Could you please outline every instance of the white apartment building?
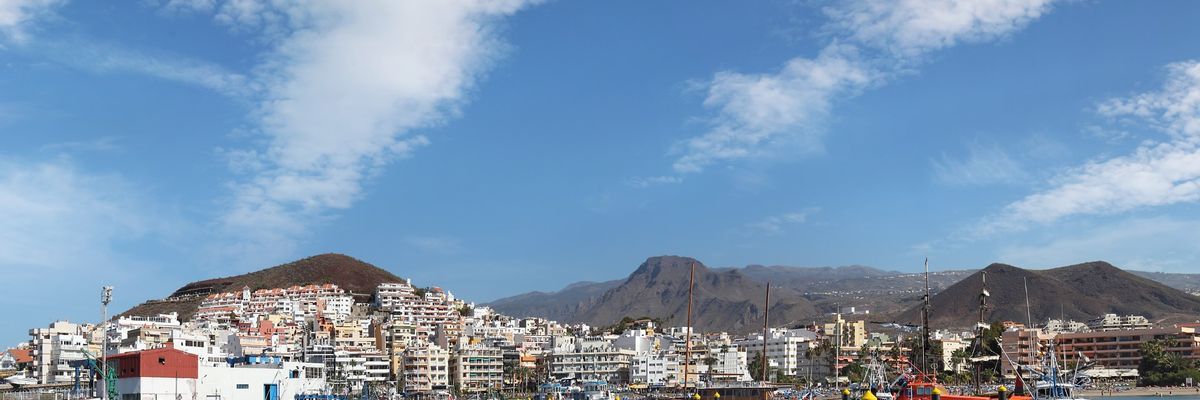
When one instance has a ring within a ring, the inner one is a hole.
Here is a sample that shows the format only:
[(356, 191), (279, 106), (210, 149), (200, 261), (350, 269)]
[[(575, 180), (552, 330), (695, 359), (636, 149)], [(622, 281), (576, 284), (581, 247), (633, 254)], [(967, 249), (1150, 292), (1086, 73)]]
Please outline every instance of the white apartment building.
[(1087, 324), (1070, 320), (1049, 319), (1043, 329), (1047, 332), (1056, 334), (1059, 333), (1084, 332), (1090, 329)]
[(410, 346), (405, 350), (402, 363), (403, 373), (403, 389), (405, 393), (429, 393), (435, 390), (449, 390), (449, 369), (448, 365), (449, 355), (444, 349), (426, 342)]
[(1114, 314), (1106, 314), (1102, 316), (1088, 321), (1087, 326), (1094, 331), (1124, 330), (1135, 329), (1147, 329), (1153, 326), (1144, 316), (1134, 315), (1129, 315), (1121, 316)]
[(575, 347), (567, 349), (557, 347), (549, 356), (549, 365), (550, 375), (556, 379), (597, 380), (603, 380), (615, 384), (625, 384), (629, 382), (629, 374), (631, 362), (636, 353), (631, 350), (619, 349), (607, 341), (591, 339), (584, 339), (575, 342)]
[(342, 322), (352, 314), (353, 298), (335, 284), (319, 285), (293, 286), (286, 288), (261, 289), (253, 291), (245, 286), (240, 293), (218, 293), (207, 295), (198, 308), (195, 319), (202, 321), (215, 321), (228, 326), (242, 320), (253, 320), (259, 317), (273, 314), (284, 315), (299, 320), (321, 316), (335, 322)]
[(86, 359), (85, 351), (89, 349), (87, 336), (94, 326), (87, 324), (76, 324), (65, 321), (55, 321), (46, 328), (37, 328), (29, 330), (30, 339), (29, 346), (33, 360), (30, 377), (36, 379), (40, 384), (59, 383), (67, 383), (74, 381), (74, 369), (69, 366), (69, 362)]
[(418, 296), (417, 289), (411, 285), (411, 280), (404, 283), (384, 283), (377, 287), (375, 297), (375, 306), (379, 309), (390, 313), (393, 319), (397, 319), (412, 324), (429, 326), (448, 325), (457, 325), (461, 323), (463, 317), (459, 314), (458, 303), (452, 294), (439, 288), (433, 288)]
[(714, 362), (708, 370), (710, 380), (715, 381), (736, 381), (743, 382), (752, 380), (748, 370), (747, 353), (735, 345), (728, 345), (720, 347), (710, 347), (707, 357), (712, 358)]
[(451, 357), (450, 370), (451, 384), (464, 393), (497, 390), (503, 388), (503, 349), (477, 344), (459, 345)]
[[(813, 343), (817, 336), (815, 332), (801, 329), (771, 329), (765, 342), (768, 364), (769, 368), (780, 370), (786, 375), (793, 376), (808, 372), (799, 370), (807, 351)], [(738, 349), (744, 350), (748, 358), (752, 359), (757, 354), (762, 354), (764, 343), (763, 335), (759, 333), (734, 342)]]
[(663, 351), (651, 351), (634, 354), (631, 361), (629, 375), (629, 385), (644, 385), (648, 387), (659, 387), (675, 385), (679, 381), (680, 367), (678, 359), (673, 352)]

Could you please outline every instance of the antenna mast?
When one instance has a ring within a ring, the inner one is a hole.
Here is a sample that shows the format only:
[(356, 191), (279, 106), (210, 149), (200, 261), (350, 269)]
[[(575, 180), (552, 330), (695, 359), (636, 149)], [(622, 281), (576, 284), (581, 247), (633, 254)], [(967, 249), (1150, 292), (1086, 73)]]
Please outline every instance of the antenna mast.
[(683, 385), (685, 389), (688, 387), (689, 373), (689, 365), (691, 361), (691, 347), (690, 343), (692, 332), (692, 310), (693, 294), (695, 265), (695, 261), (693, 261), (690, 267), (688, 296), (687, 317), (687, 328), (685, 334), (685, 348), (684, 373)]

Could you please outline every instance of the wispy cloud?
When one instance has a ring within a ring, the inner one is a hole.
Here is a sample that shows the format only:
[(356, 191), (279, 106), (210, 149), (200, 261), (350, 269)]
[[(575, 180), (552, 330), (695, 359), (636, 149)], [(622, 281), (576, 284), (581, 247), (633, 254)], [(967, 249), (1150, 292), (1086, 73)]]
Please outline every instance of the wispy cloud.
[(99, 175), (82, 172), (66, 158), (38, 162), (28, 162), (0, 158), (0, 267), (27, 267), (62, 268), (87, 264), (98, 264), (112, 256), (112, 249), (120, 243), (132, 241), (154, 230), (157, 225), (150, 206), (142, 201), (132, 185), (117, 175)]
[(1192, 270), (1200, 260), (1200, 251), (1193, 245), (1200, 242), (1200, 221), (1165, 217), (1150, 217), (1146, 218), (1126, 218), (1090, 227), (1052, 235), (1051, 239), (1042, 242), (1012, 244), (1001, 247), (997, 259), (1017, 265), (1036, 267), (1049, 267), (1073, 264), (1081, 261), (1081, 255), (1094, 259), (1106, 260), (1124, 268), (1183, 272)]
[(1131, 154), (1092, 161), (1063, 173), (1051, 181), (1049, 188), (1029, 195), (1008, 205), (999, 213), (986, 219), (974, 233), (979, 236), (1000, 232), (1024, 230), (1033, 225), (1051, 223), (1074, 215), (1110, 214), (1151, 207), (1200, 201), (1200, 62), (1190, 61), (1168, 65), (1167, 69), (1168, 79), (1161, 90), (1107, 101), (1098, 106), (1099, 113), (1107, 116), (1135, 118), (1167, 134), (1166, 141), (1147, 141), (1137, 147)]
[(104, 136), (92, 140), (74, 141), (60, 142), (47, 144), (40, 147), (44, 151), (73, 153), (88, 152), (107, 152), (119, 150), (121, 146), (117, 137), (111, 136)]
[(0, 4), (0, 48), (4, 46), (4, 41), (21, 44), (28, 40), (28, 31), (35, 20), (47, 16), (56, 8), (67, 1), (64, 0), (2, 0)]
[(770, 216), (754, 222), (745, 225), (743, 231), (747, 233), (770, 235), (777, 235), (783, 233), (787, 227), (805, 223), (814, 214), (820, 211), (820, 208), (810, 207), (801, 210)]
[(664, 176), (637, 177), (629, 179), (627, 182), (628, 185), (637, 188), (645, 188), (663, 185), (678, 184), (683, 182), (683, 178), (679, 176), (664, 175)]
[(531, 2), (515, 0), (473, 1), (453, 0), (429, 2), (370, 1), (366, 2), (263, 3), (236, 1), (219, 2), (212, 7), (216, 20), (267, 35), (274, 46), (255, 78), (263, 87), (254, 127), (268, 143), (265, 147), (236, 152), (239, 168), (248, 173), (231, 185), (233, 191), (220, 222), (225, 230), (235, 234), (242, 245), (286, 254), (311, 224), (329, 216), (329, 211), (350, 208), (362, 195), (364, 183), (393, 160), (409, 156), (415, 150), (431, 142), (416, 130), (435, 126), (459, 115), (476, 83), (508, 48), (497, 32), (498, 23)]
[(1018, 183), (1027, 180), (1028, 175), (1018, 162), (1011, 157), (1005, 150), (994, 144), (987, 144), (975, 142), (968, 145), (968, 153), (965, 159), (955, 159), (943, 154), (940, 159), (931, 160), (935, 180), (941, 184), (952, 185), (975, 185), (1008, 184)]
[(74, 40), (47, 40), (34, 47), (29, 47), (26, 51), (34, 52), (54, 62), (75, 69), (100, 74), (132, 73), (203, 88), (238, 98), (251, 96), (256, 93), (257, 85), (243, 74), (232, 71), (218, 64), (181, 55), (132, 49), (115, 44), (96, 41)]
[(777, 72), (765, 74), (747, 74), (729, 71), (718, 72), (708, 84), (704, 106), (715, 111), (705, 133), (676, 144), (673, 152), (680, 154), (672, 166), (677, 173), (695, 173), (716, 162), (778, 155), (782, 153), (799, 156), (821, 152), (828, 116), (837, 102), (910, 71), (919, 64), (926, 53), (958, 44), (995, 40), (1022, 28), (1048, 11), (1050, 0), (973, 1), (967, 0), (911, 0), (907, 1), (861, 0), (845, 2), (823, 9), (830, 22), (825, 27), (832, 37), (828, 45), (814, 58), (797, 57), (790, 60)]

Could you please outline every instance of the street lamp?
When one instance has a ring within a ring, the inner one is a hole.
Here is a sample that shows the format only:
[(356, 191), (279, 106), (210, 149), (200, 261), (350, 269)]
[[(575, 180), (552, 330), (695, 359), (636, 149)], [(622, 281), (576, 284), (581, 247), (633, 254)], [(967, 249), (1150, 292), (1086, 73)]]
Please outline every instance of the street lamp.
[(102, 384), (101, 399), (108, 400), (108, 385), (107, 362), (107, 350), (108, 338), (106, 326), (107, 318), (107, 308), (112, 298), (113, 286), (103, 286), (101, 292), (102, 314), (102, 319), (100, 323), (101, 332), (103, 336), (101, 354), (102, 361), (101, 370), (101, 378)]

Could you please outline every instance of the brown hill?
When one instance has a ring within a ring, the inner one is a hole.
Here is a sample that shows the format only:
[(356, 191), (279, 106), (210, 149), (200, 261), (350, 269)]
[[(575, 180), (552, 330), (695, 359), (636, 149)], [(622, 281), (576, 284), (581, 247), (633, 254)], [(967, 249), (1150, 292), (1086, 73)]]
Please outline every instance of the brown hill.
[(255, 290), (259, 289), (289, 287), (295, 285), (324, 284), (329, 283), (337, 285), (356, 297), (360, 301), (368, 301), (375, 289), (380, 283), (391, 282), (404, 282), (401, 278), (387, 271), (370, 264), (346, 255), (329, 253), (314, 256), (254, 272), (236, 276), (210, 279), (188, 283), (164, 299), (147, 301), (119, 315), (138, 315), (149, 316), (161, 313), (177, 312), (182, 320), (190, 319), (201, 301), (207, 294), (238, 291), (245, 287)]
[(584, 309), (593, 305), (599, 297), (609, 290), (618, 286), (625, 280), (613, 280), (602, 282), (578, 282), (571, 284), (556, 292), (549, 292), (535, 291), (495, 300), (487, 305), (507, 315), (518, 317), (540, 317), (558, 321), (572, 321)]
[[(1027, 320), (1024, 281), (1028, 279), (1029, 315), (1036, 324), (1050, 318), (1086, 320), (1108, 313), (1144, 315), (1157, 320), (1200, 316), (1200, 298), (1125, 271), (1101, 261), (1086, 263), (1046, 270), (1027, 270), (1004, 264), (993, 264), (934, 295), (932, 301), (931, 325), (936, 327), (959, 328), (973, 326), (978, 318), (978, 297), (982, 287), (982, 275), (986, 274), (987, 285), (991, 296), (988, 301), (991, 307), (984, 315), (988, 321), (1009, 320), (1023, 322)], [(920, 304), (916, 304), (898, 316), (896, 320), (906, 323), (918, 323), (920, 318)]]
[[(692, 258), (673, 256), (661, 256), (648, 258), (626, 279), (597, 298), (582, 302), (572, 317), (564, 320), (600, 325), (609, 325), (625, 317), (644, 317), (663, 318), (669, 325), (683, 326), (686, 322), (689, 271), (692, 263), (696, 265), (695, 286), (693, 297), (693, 325), (700, 330), (724, 330), (734, 332), (745, 332), (760, 329), (762, 322), (765, 285), (747, 278), (736, 270), (713, 271)], [(818, 313), (811, 303), (790, 289), (773, 288), (770, 314), (772, 325), (786, 325)]]

